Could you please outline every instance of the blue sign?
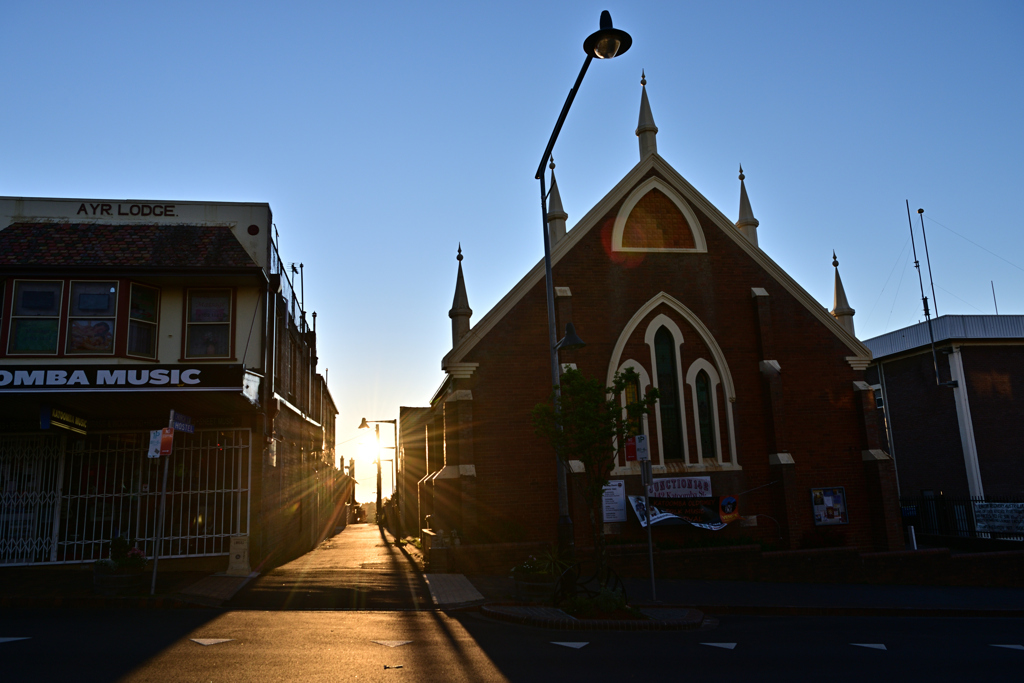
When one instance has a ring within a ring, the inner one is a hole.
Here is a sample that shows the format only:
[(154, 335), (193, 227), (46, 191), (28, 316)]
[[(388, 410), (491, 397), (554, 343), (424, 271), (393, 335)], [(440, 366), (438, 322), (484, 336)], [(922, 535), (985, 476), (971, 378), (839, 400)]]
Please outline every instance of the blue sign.
[(195, 429), (191, 417), (180, 413), (176, 411), (172, 411), (171, 428), (175, 430), (190, 434), (194, 434)]

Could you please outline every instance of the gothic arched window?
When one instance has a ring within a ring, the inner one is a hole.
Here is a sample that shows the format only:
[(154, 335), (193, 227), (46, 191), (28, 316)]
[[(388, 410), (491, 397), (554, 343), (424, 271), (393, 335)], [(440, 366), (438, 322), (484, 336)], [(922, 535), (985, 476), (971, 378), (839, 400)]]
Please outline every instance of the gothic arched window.
[(684, 453), (682, 439), (681, 406), (675, 348), (675, 342), (671, 333), (666, 327), (662, 326), (655, 335), (656, 372), (658, 381), (660, 412), (660, 421), (662, 432), (663, 459), (681, 459)]
[(698, 431), (703, 457), (715, 457), (716, 453), (713, 412), (713, 402), (715, 398), (708, 373), (704, 370), (700, 370), (697, 374), (695, 380), (695, 386), (698, 420)]

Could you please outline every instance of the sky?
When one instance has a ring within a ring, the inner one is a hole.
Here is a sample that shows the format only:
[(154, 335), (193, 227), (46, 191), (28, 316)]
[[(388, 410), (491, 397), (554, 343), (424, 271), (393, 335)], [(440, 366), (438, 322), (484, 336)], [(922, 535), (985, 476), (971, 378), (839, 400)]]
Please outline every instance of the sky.
[[(360, 419), (395, 419), (400, 406), (424, 406), (443, 379), (440, 360), (451, 347), (451, 308), (460, 242), (469, 300), (477, 321), (544, 255), (534, 174), (562, 104), (583, 62), (582, 43), (605, 8), (635, 42), (622, 57), (592, 64), (554, 150), (559, 185), (570, 228), (639, 161), (636, 135), (641, 71), (645, 69), (660, 155), (733, 220), (738, 212), (738, 164), (742, 163), (762, 249), (823, 305), (832, 308), (835, 249), (859, 338), (866, 339), (923, 320), (904, 201), (909, 199), (926, 289), (929, 285), (916, 209), (923, 207), (938, 314), (994, 313), (1011, 314), (1024, 314), (1024, 242), (1017, 174), (1024, 151), (1024, 3), (1008, 2), (531, 2), (65, 2), (6, 0), (0, 55), (0, 132), (0, 196), (268, 202), (273, 211), (284, 261), (304, 263), (306, 311), (316, 311), (320, 360), (338, 409), (338, 450), (345, 458), (358, 456), (359, 500), (373, 498), (372, 447), (358, 446)], [(382, 443), (390, 445), (390, 425), (382, 425)]]

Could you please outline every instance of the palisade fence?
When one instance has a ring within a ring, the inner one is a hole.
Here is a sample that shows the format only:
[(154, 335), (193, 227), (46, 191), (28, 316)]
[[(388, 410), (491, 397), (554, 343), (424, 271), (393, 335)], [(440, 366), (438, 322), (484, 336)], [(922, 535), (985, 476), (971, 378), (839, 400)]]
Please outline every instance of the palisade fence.
[[(91, 434), (83, 440), (51, 435), (5, 435), (0, 438), (0, 565), (15, 565), (90, 562), (107, 556), (109, 540), (123, 536), (154, 557), (165, 458), (147, 458), (149, 432)], [(250, 430), (198, 430), (192, 435), (178, 432), (169, 464), (166, 507), (161, 558), (228, 555), (231, 536), (249, 534), (251, 473)]]
[(901, 497), (900, 502), (904, 529), (909, 526), (914, 526), (916, 534), (923, 534), (969, 538), (987, 538), (1024, 541), (1024, 498), (961, 497), (942, 495), (935, 496)]

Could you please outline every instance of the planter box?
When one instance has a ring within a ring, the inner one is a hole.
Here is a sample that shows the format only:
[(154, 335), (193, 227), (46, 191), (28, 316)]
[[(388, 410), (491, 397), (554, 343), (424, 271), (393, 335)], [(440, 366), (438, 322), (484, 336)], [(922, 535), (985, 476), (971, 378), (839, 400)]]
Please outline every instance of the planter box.
[(94, 592), (106, 596), (130, 595), (142, 592), (148, 573), (144, 570), (121, 571), (113, 573), (94, 571), (93, 576), (93, 584)]
[(522, 602), (545, 603), (552, 603), (559, 579), (553, 576), (535, 575), (522, 577), (514, 576), (515, 584), (515, 599)]

